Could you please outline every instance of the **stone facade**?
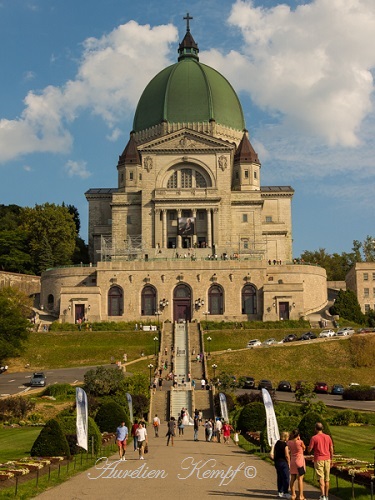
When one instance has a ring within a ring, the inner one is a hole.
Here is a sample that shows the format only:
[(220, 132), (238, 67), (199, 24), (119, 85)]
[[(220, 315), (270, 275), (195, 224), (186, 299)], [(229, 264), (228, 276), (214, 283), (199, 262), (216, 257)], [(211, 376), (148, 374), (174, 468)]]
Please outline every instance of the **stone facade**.
[(12, 287), (17, 288), (22, 291), (29, 296), (33, 295), (37, 295), (40, 293), (41, 285), (41, 278), (38, 276), (30, 275), (1, 271), (0, 274), (0, 288), (8, 287)]
[(375, 310), (375, 262), (363, 262), (361, 263), (356, 263), (346, 275), (346, 284), (347, 288), (355, 292), (363, 313), (367, 313), (370, 309)]

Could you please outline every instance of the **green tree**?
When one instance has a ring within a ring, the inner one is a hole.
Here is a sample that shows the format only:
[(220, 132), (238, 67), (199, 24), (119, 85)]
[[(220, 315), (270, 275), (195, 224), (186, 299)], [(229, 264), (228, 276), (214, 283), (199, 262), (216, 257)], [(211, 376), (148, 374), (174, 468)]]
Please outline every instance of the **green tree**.
[(24, 343), (28, 337), (28, 329), (30, 325), (28, 318), (31, 312), (31, 301), (24, 293), (14, 288), (6, 287), (0, 290), (0, 360), (1, 362), (10, 357), (18, 355), (22, 349)]
[(356, 294), (351, 290), (340, 290), (334, 303), (329, 312), (333, 315), (338, 315), (343, 318), (347, 320), (362, 324), (364, 323), (365, 317), (361, 310)]
[(115, 432), (118, 427), (122, 421), (125, 421), (127, 427), (130, 428), (130, 424), (129, 417), (124, 408), (119, 405), (113, 401), (109, 401), (101, 405), (95, 417), (95, 421), (99, 428), (101, 432)]
[(367, 262), (374, 262), (375, 260), (375, 238), (371, 236), (368, 235), (364, 241), (363, 244), (363, 251), (366, 263)]
[(84, 388), (87, 393), (96, 396), (103, 396), (115, 394), (124, 380), (124, 375), (122, 371), (117, 368), (108, 368), (101, 366), (86, 372), (84, 376)]
[[(75, 247), (77, 234), (75, 225), (72, 214), (70, 214), (68, 208), (64, 206), (58, 206), (54, 204), (47, 203), (43, 205), (37, 205), (33, 208), (25, 208), (23, 216), (24, 220), (23, 226), (27, 232), (28, 236), (29, 251), (33, 260), (35, 270), (39, 273), (43, 272), (51, 261), (53, 266), (68, 265), (72, 263), (72, 258)], [(50, 247), (45, 251), (47, 242)]]

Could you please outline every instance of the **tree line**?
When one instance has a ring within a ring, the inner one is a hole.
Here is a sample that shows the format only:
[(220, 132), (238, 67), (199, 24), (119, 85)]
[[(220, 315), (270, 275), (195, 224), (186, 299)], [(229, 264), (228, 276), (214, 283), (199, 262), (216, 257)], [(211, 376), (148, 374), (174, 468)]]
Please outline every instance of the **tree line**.
[(15, 205), (0, 205), (0, 268), (4, 271), (39, 275), (47, 269), (52, 267), (84, 263), (88, 263), (89, 259), (87, 246), (84, 241), (79, 235), (80, 227), (80, 218), (77, 208), (72, 205), (46, 203), (32, 208)]

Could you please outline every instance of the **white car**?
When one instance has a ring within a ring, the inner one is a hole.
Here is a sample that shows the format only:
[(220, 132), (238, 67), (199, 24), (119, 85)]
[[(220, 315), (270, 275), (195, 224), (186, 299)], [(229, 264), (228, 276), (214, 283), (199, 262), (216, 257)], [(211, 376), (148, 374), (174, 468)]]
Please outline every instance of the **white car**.
[(262, 344), (262, 342), (258, 339), (254, 339), (250, 341), (249, 341), (247, 345), (248, 348), (256, 347), (257, 346), (261, 346)]
[(336, 332), (336, 336), (347, 336), (353, 334), (354, 334), (354, 329), (350, 327), (344, 327), (342, 328)]
[(319, 334), (319, 338), (323, 338), (332, 337), (336, 334), (335, 333), (333, 330), (329, 329), (325, 329)]
[(276, 340), (277, 339), (271, 338), (266, 340), (262, 343), (265, 345), (270, 345), (278, 343)]

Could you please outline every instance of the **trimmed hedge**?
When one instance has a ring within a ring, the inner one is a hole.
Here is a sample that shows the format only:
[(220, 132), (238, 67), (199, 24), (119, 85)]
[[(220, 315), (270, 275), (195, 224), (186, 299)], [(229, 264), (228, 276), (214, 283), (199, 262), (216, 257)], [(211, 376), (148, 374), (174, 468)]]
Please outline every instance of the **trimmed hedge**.
[(298, 428), (300, 432), (300, 436), (307, 448), (311, 438), (315, 433), (315, 425), (317, 422), (321, 422), (323, 426), (323, 432), (329, 435), (332, 439), (332, 435), (328, 424), (326, 420), (324, 420), (320, 414), (315, 412), (309, 412), (305, 414), (305, 415), (299, 423)]
[(303, 328), (310, 329), (311, 327), (309, 322), (301, 319), (302, 320), (267, 321), (269, 322), (255, 321), (232, 322), (228, 321), (217, 322), (201, 320), (201, 324), (205, 330), (218, 330), (225, 329), (223, 330), (234, 329), (242, 329), (246, 330), (253, 329), (284, 329)]
[(254, 402), (247, 405), (243, 408), (239, 416), (237, 424), (238, 429), (244, 434), (249, 431), (253, 432), (257, 431), (261, 431), (264, 427), (266, 422), (266, 412), (263, 403), (258, 402)]
[(343, 396), (342, 396), (344, 400), (370, 401), (375, 401), (375, 388), (368, 386), (354, 386), (344, 390)]
[(43, 391), (42, 396), (51, 396), (57, 398), (61, 397), (62, 398), (67, 397), (65, 396), (75, 394), (76, 390), (74, 386), (73, 388), (70, 384), (66, 383), (59, 383), (61, 384), (56, 384), (48, 386), (47, 386), (45, 390)]
[(68, 443), (64, 433), (58, 420), (54, 419), (50, 419), (45, 425), (36, 439), (31, 450), (31, 456), (47, 457), (56, 456), (63, 456), (69, 458), (70, 456), (70, 451)]
[(129, 417), (125, 410), (119, 405), (116, 402), (112, 401), (103, 404), (99, 409), (95, 417), (95, 421), (99, 428), (101, 432), (107, 432), (114, 433), (121, 422), (124, 420), (129, 430), (130, 426)]

